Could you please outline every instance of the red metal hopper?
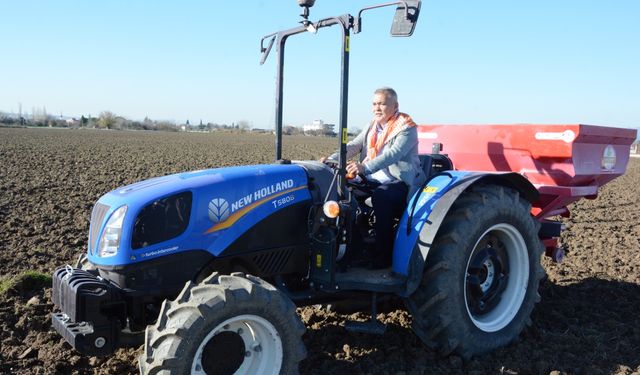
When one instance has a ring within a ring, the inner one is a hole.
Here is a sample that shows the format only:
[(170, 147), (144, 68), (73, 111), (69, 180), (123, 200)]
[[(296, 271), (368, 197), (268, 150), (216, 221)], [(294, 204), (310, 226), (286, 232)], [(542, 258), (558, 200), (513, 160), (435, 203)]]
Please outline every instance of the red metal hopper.
[(445, 152), (453, 161), (455, 170), (484, 171), (513, 171), (521, 174), (531, 181), (540, 191), (540, 199), (533, 204), (532, 213), (540, 219), (556, 215), (568, 216), (567, 205), (583, 197), (596, 198), (598, 188), (624, 173), (628, 163), (630, 146), (636, 138), (637, 130), (578, 124), (550, 125), (517, 124), (515, 125), (419, 125), (419, 150), (421, 154), (431, 153), (433, 143), (441, 143)]

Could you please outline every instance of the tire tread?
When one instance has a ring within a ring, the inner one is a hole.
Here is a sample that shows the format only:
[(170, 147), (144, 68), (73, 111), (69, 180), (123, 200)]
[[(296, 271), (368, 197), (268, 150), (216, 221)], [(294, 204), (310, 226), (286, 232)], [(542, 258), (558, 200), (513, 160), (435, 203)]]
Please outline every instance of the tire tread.
[[(481, 184), (471, 187), (456, 200), (442, 224), (428, 254), (421, 284), (406, 303), (413, 317), (412, 328), (425, 345), (443, 355), (455, 353), (466, 359), (482, 354), (516, 340), (520, 331), (531, 323), (530, 316), (534, 306), (540, 299), (537, 287), (544, 274), (540, 261), (543, 247), (537, 235), (540, 224), (530, 214), (531, 205), (514, 189), (497, 185)], [(528, 246), (530, 266), (528, 290), (533, 289), (526, 296), (516, 318), (508, 327), (513, 326), (518, 334), (509, 333), (494, 342), (478, 344), (478, 335), (473, 332), (475, 327), (466, 315), (466, 307), (461, 307), (454, 302), (460, 300), (461, 287), (454, 293), (455, 276), (460, 274), (466, 266), (466, 258), (460, 253), (471, 240), (463, 236), (476, 232), (483, 221), (492, 215), (498, 215), (516, 220), (522, 228), (521, 232)], [(469, 322), (461, 322), (465, 318)]]

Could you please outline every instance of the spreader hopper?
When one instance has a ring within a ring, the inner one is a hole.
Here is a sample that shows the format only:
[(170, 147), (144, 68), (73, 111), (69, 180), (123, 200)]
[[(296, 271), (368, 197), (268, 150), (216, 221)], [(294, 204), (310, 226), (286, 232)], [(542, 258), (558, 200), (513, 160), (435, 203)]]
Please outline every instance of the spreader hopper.
[(430, 153), (434, 143), (442, 144), (442, 152), (448, 155), (454, 162), (454, 170), (497, 171), (512, 171), (522, 174), (537, 187), (540, 193), (540, 198), (534, 205), (532, 213), (540, 218), (561, 214), (568, 215), (567, 205), (583, 197), (594, 198), (597, 194), (598, 188), (624, 173), (628, 164), (630, 146), (636, 138), (637, 130), (580, 124), (552, 125), (516, 124), (518, 125), (423, 125), (419, 127), (420, 153)]

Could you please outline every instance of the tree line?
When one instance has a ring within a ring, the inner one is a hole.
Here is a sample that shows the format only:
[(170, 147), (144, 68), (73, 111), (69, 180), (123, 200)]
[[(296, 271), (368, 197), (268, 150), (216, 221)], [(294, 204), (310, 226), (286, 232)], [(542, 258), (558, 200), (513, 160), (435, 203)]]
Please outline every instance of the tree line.
[[(145, 117), (142, 121), (132, 120), (108, 111), (101, 112), (98, 117), (83, 115), (79, 118), (62, 118), (47, 114), (46, 108), (32, 110), (32, 114), (24, 116), (0, 112), (0, 126), (49, 127), (98, 129), (125, 130), (179, 131), (197, 131), (208, 132), (224, 130), (245, 132), (251, 130), (251, 123), (246, 120), (240, 120), (231, 124), (204, 122), (201, 119), (198, 125), (191, 124), (189, 120), (181, 124), (164, 120), (155, 120)], [(305, 131), (300, 127), (285, 124), (283, 128), (283, 135), (306, 135), (332, 137), (337, 135), (333, 132), (321, 130)], [(252, 132), (269, 133), (274, 130), (267, 129), (253, 129)], [(350, 132), (350, 136), (355, 135)]]
[(57, 117), (46, 113), (46, 108), (41, 110), (34, 110), (31, 115), (24, 116), (0, 112), (0, 124), (8, 126), (53, 127), (101, 129), (126, 130), (146, 130), (169, 131), (189, 130), (194, 131), (236, 130), (245, 131), (249, 130), (250, 126), (249, 122), (245, 120), (241, 120), (232, 124), (204, 123), (200, 121), (199, 125), (191, 125), (188, 119), (184, 124), (176, 124), (175, 122), (163, 120), (153, 120), (146, 117), (141, 121), (133, 120), (117, 115), (110, 111), (102, 111), (98, 117), (82, 115), (80, 118), (67, 118)]

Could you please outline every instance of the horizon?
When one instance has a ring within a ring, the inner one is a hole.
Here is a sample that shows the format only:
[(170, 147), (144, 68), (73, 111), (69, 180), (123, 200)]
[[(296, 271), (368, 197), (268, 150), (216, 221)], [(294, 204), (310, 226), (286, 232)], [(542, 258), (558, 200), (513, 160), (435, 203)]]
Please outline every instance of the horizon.
[[(141, 123), (147, 120), (159, 124), (168, 123), (175, 127), (179, 132), (181, 127), (186, 126), (193, 128), (197, 128), (200, 126), (208, 126), (213, 125), (214, 127), (207, 130), (188, 130), (200, 133), (214, 132), (227, 129), (233, 130), (233, 126), (239, 124), (233, 123), (229, 124), (212, 122), (200, 124), (199, 121), (195, 124), (187, 120), (186, 122), (176, 122), (165, 120), (148, 119), (138, 120), (123, 118), (128, 121)], [(549, 123), (488, 123), (482, 124), (460, 123), (451, 124), (435, 123), (418, 123), (417, 126), (466, 126), (470, 125), (491, 126), (536, 126), (538, 125), (547, 126), (551, 125), (556, 126), (581, 125), (592, 126), (602, 126), (604, 125), (592, 124), (565, 123), (563, 124), (557, 123), (553, 124)], [(93, 126), (84, 126), (80, 125), (79, 128), (122, 131), (162, 131), (162, 129), (157, 129), (115, 128), (106, 129)], [(76, 128), (73, 126), (51, 126), (37, 125), (7, 126), (0, 123), (0, 127), (46, 128)], [(68, 116), (58, 116), (48, 115), (56, 119), (72, 119), (78, 122), (84, 115), (78, 117)], [(254, 130), (271, 131), (275, 129), (252, 127), (246, 129), (237, 128), (241, 132)], [(348, 127), (349, 133), (354, 135), (361, 131), (363, 127)], [(640, 141), (640, 127), (631, 127), (626, 129), (637, 130), (635, 142)], [(18, 120), (18, 113), (12, 113), (0, 111), (0, 114), (7, 114)], [(304, 124), (299, 125), (283, 125), (283, 128), (291, 126), (296, 128), (302, 131)], [(285, 134), (282, 135), (309, 135), (304, 133), (296, 134)], [(90, 120), (99, 120), (99, 117), (91, 117)], [(334, 130), (334, 135), (338, 134)], [(116, 114), (116, 117), (122, 117)]]
[[(480, 4), (452, 1), (444, 3), (424, 1), (414, 36), (407, 38), (388, 37), (393, 9), (382, 9), (364, 13), (362, 33), (351, 36), (348, 128), (361, 128), (370, 118), (370, 96), (377, 86), (392, 86), (398, 91), (401, 111), (409, 113), (418, 123), (582, 123), (640, 129), (640, 114), (636, 108), (640, 98), (640, 50), (635, 46), (640, 36), (640, 4), (631, 0), (607, 4), (593, 0), (558, 3), (546, 0), (529, 5), (496, 0)], [(268, 3), (261, 1), (245, 8), (229, 2), (176, 4), (142, 2), (131, 4), (120, 0), (104, 4), (61, 1), (54, 4), (25, 1), (0, 5), (5, 18), (0, 26), (0, 44), (8, 54), (0, 63), (0, 111), (17, 113), (20, 102), (23, 110), (46, 107), (49, 114), (76, 117), (101, 114), (104, 110), (137, 122), (146, 117), (160, 121), (229, 124), (247, 120), (253, 128), (274, 129), (275, 49), (263, 67), (258, 64), (260, 38), (269, 33), (298, 25), (300, 9), (294, 1)], [(339, 99), (339, 34), (334, 27), (298, 36), (288, 41), (285, 66), (284, 125), (300, 126), (318, 119), (337, 124)], [(311, 10), (310, 20), (351, 12), (377, 2), (358, 0), (342, 5), (320, 0)]]

